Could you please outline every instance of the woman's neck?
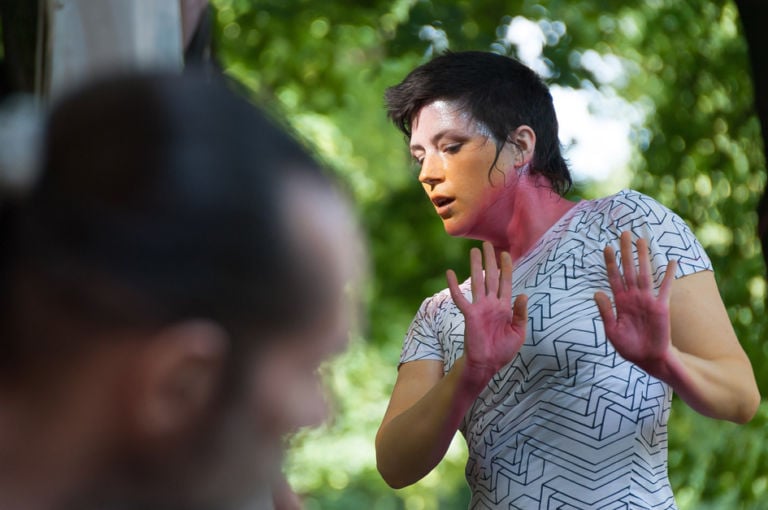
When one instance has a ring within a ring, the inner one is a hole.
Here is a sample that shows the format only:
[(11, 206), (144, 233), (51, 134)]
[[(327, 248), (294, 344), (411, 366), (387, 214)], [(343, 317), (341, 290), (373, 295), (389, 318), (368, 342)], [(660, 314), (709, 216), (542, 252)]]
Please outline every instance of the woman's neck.
[(564, 198), (551, 189), (548, 180), (540, 176), (523, 175), (510, 192), (510, 199), (508, 203), (508, 213), (495, 237), (491, 241), (498, 255), (503, 251), (509, 252), (512, 257), (513, 261), (517, 261), (555, 224), (571, 209), (575, 206), (576, 202)]

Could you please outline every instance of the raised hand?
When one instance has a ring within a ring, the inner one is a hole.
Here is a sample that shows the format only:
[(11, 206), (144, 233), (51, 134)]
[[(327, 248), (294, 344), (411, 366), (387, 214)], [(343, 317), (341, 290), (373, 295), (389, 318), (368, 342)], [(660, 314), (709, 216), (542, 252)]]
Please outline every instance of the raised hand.
[(637, 242), (638, 264), (636, 269), (632, 252), (631, 232), (623, 232), (620, 239), (622, 275), (616, 262), (614, 250), (608, 246), (604, 251), (608, 279), (613, 295), (615, 306), (615, 314), (608, 296), (602, 292), (596, 292), (595, 299), (605, 327), (606, 334), (616, 350), (623, 358), (636, 364), (652, 375), (657, 375), (662, 372), (670, 354), (671, 334), (669, 305), (671, 287), (676, 268), (676, 261), (670, 260), (657, 295), (654, 293), (650, 270), (649, 249), (646, 241), (641, 237)]
[(477, 248), (473, 248), (470, 253), (472, 302), (460, 292), (455, 272), (449, 269), (447, 273), (447, 281), (452, 298), (464, 316), (465, 323), (464, 356), (466, 369), (471, 371), (480, 379), (490, 380), (496, 372), (512, 360), (519, 350), (525, 339), (527, 319), (527, 296), (519, 294), (511, 306), (512, 286), (512, 259), (508, 252), (503, 252), (500, 257), (501, 268), (498, 267), (494, 250), (490, 243), (484, 242), (482, 252)]

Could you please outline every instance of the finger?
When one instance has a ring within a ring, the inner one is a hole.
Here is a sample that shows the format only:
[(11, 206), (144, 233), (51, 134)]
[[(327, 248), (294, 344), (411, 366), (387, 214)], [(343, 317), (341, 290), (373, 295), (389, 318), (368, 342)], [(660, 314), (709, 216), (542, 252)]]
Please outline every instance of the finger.
[(448, 285), (449, 291), (454, 302), (461, 311), (463, 312), (466, 306), (470, 304), (459, 288), (458, 280), (454, 271), (449, 269), (446, 273), (446, 277)]
[(599, 313), (604, 324), (606, 334), (610, 337), (613, 330), (613, 325), (615, 321), (615, 316), (610, 298), (603, 292), (597, 291), (594, 296), (598, 309)]
[(513, 265), (511, 255), (507, 252), (502, 252), (500, 257), (501, 259), (501, 270), (499, 296), (500, 300), (504, 303), (508, 303), (511, 302), (513, 278)]
[(659, 290), (658, 298), (665, 301), (668, 301), (670, 295), (672, 283), (674, 281), (677, 267), (677, 260), (670, 260), (667, 266), (666, 271)]
[(626, 231), (621, 234), (620, 245), (624, 285), (628, 289), (632, 288), (637, 285), (632, 246), (632, 239), (630, 231)]
[(610, 246), (606, 246), (604, 250), (604, 255), (606, 267), (606, 272), (610, 286), (614, 294), (625, 290), (625, 286), (620, 274), (617, 263), (614, 249)]
[(514, 328), (520, 330), (524, 331), (527, 326), (527, 295), (521, 294), (516, 297), (513, 306), (513, 316), (512, 320)]
[(647, 241), (643, 238), (639, 238), (637, 242), (638, 258), (638, 269), (639, 271), (637, 279), (637, 284), (640, 289), (647, 289), (651, 288), (650, 262), (649, 257), (649, 251)]
[(484, 258), (485, 274), (485, 289), (488, 296), (497, 296), (499, 288), (499, 270), (497, 265), (495, 252), (493, 246), (488, 242), (483, 242), (482, 246)]
[(477, 301), (478, 296), (484, 295), (485, 287), (483, 280), (482, 267), (482, 259), (480, 250), (474, 246), (470, 251), (470, 258), (471, 286), (473, 301)]

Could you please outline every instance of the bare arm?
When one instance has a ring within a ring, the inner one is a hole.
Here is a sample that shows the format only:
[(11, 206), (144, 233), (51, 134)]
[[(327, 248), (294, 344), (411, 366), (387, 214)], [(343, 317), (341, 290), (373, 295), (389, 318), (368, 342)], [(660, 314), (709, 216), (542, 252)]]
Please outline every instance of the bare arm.
[(606, 333), (616, 349), (624, 358), (635, 363), (650, 374), (668, 383), (685, 402), (700, 413), (710, 417), (742, 423), (751, 419), (758, 407), (760, 398), (750, 362), (739, 343), (721, 299), (712, 273), (707, 271), (674, 280), (675, 262), (670, 263), (657, 296), (653, 294), (647, 245), (643, 239), (638, 240), (638, 265), (637, 270), (632, 259), (631, 236), (626, 231), (621, 238), (623, 276), (619, 272), (612, 248), (606, 248), (605, 256), (609, 279), (614, 297), (616, 313), (605, 293), (597, 293), (595, 297), (605, 325)]
[(464, 316), (465, 328), (464, 354), (443, 378), (443, 361), (422, 360), (406, 363), (401, 366), (389, 405), (376, 437), (377, 466), (384, 480), (393, 487), (400, 488), (414, 483), (430, 472), (442, 459), (466, 412), (496, 372), (514, 358), (524, 340), (527, 320), (526, 296), (518, 296), (510, 310), (512, 271), (512, 263), (508, 252), (501, 255), (501, 270), (497, 267), (494, 250), (489, 243), (483, 245), (486, 270), (484, 274), (480, 250), (471, 250), (472, 301), (467, 300), (460, 292), (455, 274), (449, 270), (448, 282), (452, 297)]
[(384, 480), (393, 488), (401, 488), (416, 482), (429, 473), (443, 458), (455, 434), (466, 411), (486, 384), (481, 381), (471, 382), (463, 377), (464, 358), (460, 358), (443, 378), (443, 361), (424, 360), (407, 363), (401, 366), (389, 406), (376, 437), (377, 467)]
[(706, 271), (676, 279), (672, 287), (670, 309), (671, 316), (672, 352), (677, 354), (670, 365), (668, 381), (681, 398), (697, 411), (710, 417), (744, 423), (750, 420), (756, 412), (760, 402), (760, 396), (750, 361), (738, 341), (717, 288), (713, 273)]

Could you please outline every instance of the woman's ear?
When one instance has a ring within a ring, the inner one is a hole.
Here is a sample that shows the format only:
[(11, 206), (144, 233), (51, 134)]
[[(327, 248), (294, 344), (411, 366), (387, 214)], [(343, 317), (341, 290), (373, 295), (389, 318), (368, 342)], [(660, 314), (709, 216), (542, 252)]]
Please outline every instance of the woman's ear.
[(516, 162), (516, 166), (520, 167), (530, 162), (534, 154), (536, 143), (536, 134), (530, 126), (526, 125), (520, 125), (509, 137), (509, 141), (519, 149), (518, 156), (519, 159)]
[(227, 356), (229, 339), (223, 328), (209, 320), (190, 320), (169, 326), (143, 340), (136, 359), (133, 395), (135, 425), (139, 434), (148, 439), (159, 439), (181, 435), (185, 431), (194, 429), (202, 420), (216, 397)]

